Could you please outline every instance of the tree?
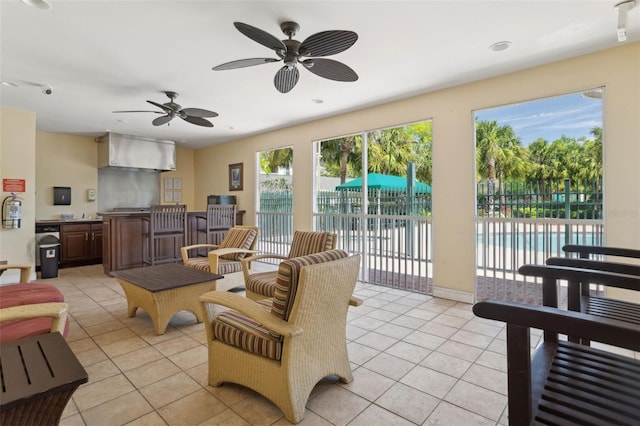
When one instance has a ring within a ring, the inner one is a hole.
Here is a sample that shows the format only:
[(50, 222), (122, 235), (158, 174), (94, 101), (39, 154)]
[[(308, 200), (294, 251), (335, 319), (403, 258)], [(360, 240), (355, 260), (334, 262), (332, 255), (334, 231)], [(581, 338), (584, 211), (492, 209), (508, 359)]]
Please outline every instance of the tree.
[(482, 176), (487, 178), (488, 194), (488, 202), (491, 207), (494, 203), (494, 197), (496, 192), (495, 183), (496, 175), (498, 178), (501, 197), (504, 197), (504, 190), (503, 185), (505, 172), (514, 173), (524, 173), (526, 168), (524, 163), (525, 151), (522, 150), (520, 140), (516, 135), (513, 129), (510, 125), (499, 126), (497, 121), (481, 121), (476, 123), (476, 155), (477, 169)]
[(583, 146), (585, 161), (585, 168), (584, 179), (594, 179), (598, 188), (599, 181), (602, 177), (603, 167), (602, 131), (602, 127), (594, 127), (591, 132), (595, 139), (586, 141)]
[(290, 169), (293, 161), (293, 150), (290, 146), (285, 148), (275, 149), (265, 151), (260, 153), (260, 161), (261, 169), (267, 174), (277, 171), (280, 168)]
[(413, 141), (409, 133), (404, 128), (398, 127), (396, 128), (373, 131), (368, 134), (368, 172), (387, 174), (398, 176), (406, 176), (406, 165), (413, 160), (414, 156)]
[[(419, 181), (428, 183), (432, 182), (431, 141), (432, 137), (430, 120), (401, 127), (375, 131), (368, 133), (368, 172), (375, 172), (402, 176), (406, 176), (406, 164), (412, 162), (416, 164), (416, 177)], [(327, 176), (339, 176), (342, 184), (346, 181), (346, 177), (356, 177), (362, 175), (362, 135), (359, 134), (327, 140), (321, 142), (321, 160)]]
[(416, 165), (416, 179), (421, 182), (431, 184), (433, 176), (432, 153), (432, 121), (425, 121), (407, 126), (407, 130), (410, 134), (414, 142), (414, 148), (413, 161)]
[(322, 164), (330, 175), (338, 175), (340, 178), (340, 184), (345, 183), (348, 172), (348, 164), (361, 163), (360, 159), (361, 153), (361, 143), (362, 139), (361, 135), (351, 135), (346, 137), (328, 140), (321, 142), (321, 152)]
[(528, 146), (529, 157), (528, 155), (529, 162), (527, 174), (528, 180), (539, 181), (549, 179), (552, 173), (551, 167), (552, 157), (552, 152), (551, 148), (546, 140), (541, 138), (538, 138)]

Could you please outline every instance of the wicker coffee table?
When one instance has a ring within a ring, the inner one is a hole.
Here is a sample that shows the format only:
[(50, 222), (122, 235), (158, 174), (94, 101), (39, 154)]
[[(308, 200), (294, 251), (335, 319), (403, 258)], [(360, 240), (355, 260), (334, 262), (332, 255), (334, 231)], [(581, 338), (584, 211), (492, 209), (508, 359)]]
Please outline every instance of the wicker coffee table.
[(114, 272), (113, 274), (123, 289), (127, 299), (129, 317), (135, 317), (138, 308), (144, 309), (150, 316), (153, 322), (155, 330), (158, 335), (164, 334), (171, 318), (178, 312), (184, 310), (190, 311), (195, 315), (198, 322), (203, 322), (203, 317), (198, 297), (202, 294), (216, 289), (216, 280), (224, 278), (223, 276), (202, 271), (179, 264), (170, 263), (159, 265), (132, 269)]

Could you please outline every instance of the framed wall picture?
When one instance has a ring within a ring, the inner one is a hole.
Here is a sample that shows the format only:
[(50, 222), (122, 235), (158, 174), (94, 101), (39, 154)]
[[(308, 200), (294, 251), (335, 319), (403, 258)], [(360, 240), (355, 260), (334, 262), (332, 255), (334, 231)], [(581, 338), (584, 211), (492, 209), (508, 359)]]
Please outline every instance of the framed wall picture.
[(243, 190), (243, 163), (238, 163), (234, 164), (229, 164), (229, 190), (234, 191)]

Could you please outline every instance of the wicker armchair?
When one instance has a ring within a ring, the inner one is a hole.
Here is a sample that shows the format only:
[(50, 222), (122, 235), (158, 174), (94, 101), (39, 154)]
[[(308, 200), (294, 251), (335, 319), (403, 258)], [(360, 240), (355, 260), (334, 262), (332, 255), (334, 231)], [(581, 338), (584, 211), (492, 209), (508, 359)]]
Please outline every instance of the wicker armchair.
[(31, 271), (31, 264), (0, 264), (0, 276), (6, 271), (15, 269), (19, 270), (19, 283), (25, 283), (29, 282)]
[(246, 296), (251, 299), (256, 300), (273, 297), (275, 292), (276, 284), (277, 271), (272, 271), (253, 273), (250, 272), (250, 265), (252, 261), (269, 258), (284, 260), (316, 253), (328, 250), (332, 250), (336, 248), (337, 238), (336, 234), (327, 232), (305, 231), (295, 231), (290, 249), (288, 255), (284, 256), (275, 254), (263, 254), (247, 257), (242, 260), (244, 279), (246, 290)]
[[(69, 304), (61, 302), (46, 302), (44, 303), (39, 303), (20, 305), (3, 308), (0, 308), (0, 323), (8, 323), (12, 322), (15, 326), (22, 326), (19, 336), (8, 336), (9, 333), (15, 334), (14, 331), (3, 333), (0, 342), (3, 342), (32, 335), (42, 334), (42, 332), (58, 332), (64, 336), (66, 336), (67, 321)], [(41, 318), (50, 318), (49, 326), (41, 330), (33, 325), (33, 321), (29, 324), (29, 320), (34, 320)]]
[[(236, 383), (254, 390), (270, 400), (282, 410), (287, 420), (296, 424), (303, 419), (306, 403), (313, 388), (324, 376), (337, 375), (343, 383), (351, 382), (353, 377), (347, 353), (346, 336), (346, 319), (349, 306), (363, 303), (352, 296), (359, 270), (360, 255), (350, 256), (344, 251), (332, 250), (311, 255), (285, 260), (279, 265), (278, 286), (274, 298), (255, 301), (237, 294), (222, 292), (209, 292), (199, 297), (203, 308), (209, 351), (208, 362), (210, 386), (219, 386), (224, 382)], [(219, 309), (216, 304), (230, 309)]]
[[(183, 265), (208, 272), (217, 273), (225, 276), (225, 278), (216, 282), (216, 290), (226, 291), (238, 287), (244, 287), (244, 281), (241, 261), (246, 255), (256, 253), (255, 249), (258, 239), (259, 231), (257, 227), (237, 225), (229, 230), (219, 245), (213, 244), (199, 244), (182, 247), (181, 252)], [(198, 251), (203, 248), (209, 249), (207, 257), (197, 256)], [(189, 258), (189, 253), (195, 256)]]
[(5, 264), (0, 266), (0, 274), (7, 270), (20, 269), (20, 283), (4, 285), (0, 285), (0, 343), (11, 341), (26, 337), (57, 331), (66, 337), (69, 329), (68, 312), (68, 304), (64, 303), (64, 296), (57, 288), (49, 284), (34, 282), (28, 283), (32, 265), (22, 264)]

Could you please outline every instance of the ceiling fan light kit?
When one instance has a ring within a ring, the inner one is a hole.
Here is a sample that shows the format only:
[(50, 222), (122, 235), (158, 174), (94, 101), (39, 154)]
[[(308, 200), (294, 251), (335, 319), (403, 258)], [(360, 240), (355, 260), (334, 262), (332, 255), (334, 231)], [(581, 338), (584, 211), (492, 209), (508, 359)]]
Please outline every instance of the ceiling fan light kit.
[(276, 74), (274, 78), (274, 85), (279, 92), (286, 93), (293, 89), (299, 80), (299, 72), (297, 66), (300, 62), (304, 68), (321, 77), (335, 81), (350, 82), (358, 80), (358, 75), (354, 70), (341, 62), (323, 57), (343, 52), (352, 46), (358, 40), (358, 35), (354, 31), (337, 30), (323, 31), (312, 35), (301, 42), (292, 38), (299, 32), (299, 26), (296, 22), (288, 21), (280, 25), (281, 30), (289, 39), (280, 40), (274, 36), (260, 29), (241, 22), (233, 22), (236, 29), (249, 38), (262, 45), (274, 51), (278, 58), (251, 58), (231, 61), (212, 68), (216, 71), (234, 69), (281, 61), (285, 64)]

